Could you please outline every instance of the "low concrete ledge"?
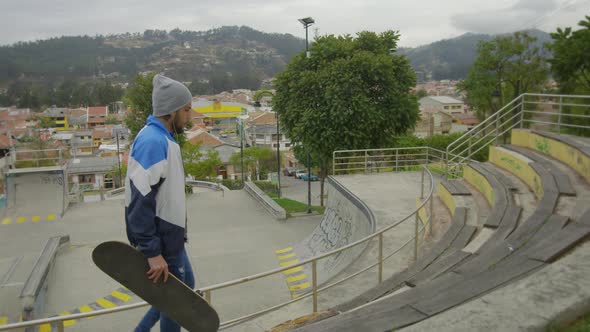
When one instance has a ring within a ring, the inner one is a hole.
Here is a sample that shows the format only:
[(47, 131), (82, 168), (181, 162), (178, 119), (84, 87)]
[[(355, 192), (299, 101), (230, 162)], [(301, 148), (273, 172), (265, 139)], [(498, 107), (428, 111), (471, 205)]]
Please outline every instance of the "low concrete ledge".
[(46, 282), (49, 274), (54, 263), (55, 257), (60, 247), (70, 241), (69, 235), (51, 237), (47, 242), (24, 285), (20, 295), (22, 310), (22, 314), (23, 320), (29, 320), (34, 319), (37, 313), (43, 313), (44, 293), (46, 290)]
[(106, 192), (106, 196), (109, 197), (111, 197), (119, 195), (124, 193), (125, 191), (125, 187), (121, 187), (119, 188), (113, 189), (109, 191)]
[[(192, 186), (207, 188), (219, 191), (229, 191), (230, 189), (223, 185), (219, 183), (205, 181), (197, 180), (186, 180), (186, 184)], [(121, 187), (106, 192), (106, 197), (113, 197), (119, 195), (124, 194), (125, 191), (125, 187)]]
[(187, 180), (186, 183), (188, 185), (199, 187), (207, 188), (220, 191), (229, 191), (229, 188), (226, 187), (219, 183), (205, 181), (197, 180)]
[(244, 189), (270, 213), (278, 220), (283, 220), (287, 218), (286, 210), (279, 205), (251, 181), (247, 181), (245, 184)]

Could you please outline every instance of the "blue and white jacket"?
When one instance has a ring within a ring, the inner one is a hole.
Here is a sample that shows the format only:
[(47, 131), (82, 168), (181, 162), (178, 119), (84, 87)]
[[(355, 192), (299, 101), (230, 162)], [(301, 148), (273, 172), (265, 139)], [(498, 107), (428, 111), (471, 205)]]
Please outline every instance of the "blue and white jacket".
[(131, 244), (136, 247), (147, 257), (154, 257), (161, 254), (165, 257), (177, 256), (183, 248), (186, 237), (186, 225), (185, 178), (180, 148), (164, 124), (156, 118), (150, 115), (145, 126), (138, 134), (133, 144), (128, 162), (125, 192), (125, 216), (127, 236)]

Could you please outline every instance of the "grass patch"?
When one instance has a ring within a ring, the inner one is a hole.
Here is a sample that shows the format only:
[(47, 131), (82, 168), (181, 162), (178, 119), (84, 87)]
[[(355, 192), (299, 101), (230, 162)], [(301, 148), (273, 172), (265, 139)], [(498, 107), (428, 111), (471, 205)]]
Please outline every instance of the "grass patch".
[(558, 329), (551, 327), (547, 330), (552, 331), (574, 332), (586, 332), (590, 331), (590, 313), (582, 317), (571, 325), (567, 327), (562, 329)]
[[(295, 213), (308, 212), (308, 205), (298, 201), (287, 198), (280, 198), (280, 199), (273, 195), (271, 198), (278, 204), (286, 210), (287, 214)], [(324, 214), (325, 207), (317, 206), (312, 206), (312, 210), (320, 214)]]

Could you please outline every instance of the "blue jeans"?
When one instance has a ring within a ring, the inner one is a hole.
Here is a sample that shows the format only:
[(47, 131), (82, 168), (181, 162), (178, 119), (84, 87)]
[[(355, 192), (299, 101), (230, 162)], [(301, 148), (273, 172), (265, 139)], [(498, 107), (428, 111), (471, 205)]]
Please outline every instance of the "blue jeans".
[[(164, 257), (168, 265), (169, 272), (173, 274), (191, 288), (195, 288), (195, 283), (193, 271), (185, 249), (183, 249), (179, 255), (174, 257)], [(180, 332), (180, 325), (166, 316), (165, 314), (161, 313), (153, 307), (151, 307), (134, 330), (136, 332), (147, 332), (153, 327), (158, 320), (160, 320), (160, 332)], [(162, 282), (163, 275), (158, 282)]]

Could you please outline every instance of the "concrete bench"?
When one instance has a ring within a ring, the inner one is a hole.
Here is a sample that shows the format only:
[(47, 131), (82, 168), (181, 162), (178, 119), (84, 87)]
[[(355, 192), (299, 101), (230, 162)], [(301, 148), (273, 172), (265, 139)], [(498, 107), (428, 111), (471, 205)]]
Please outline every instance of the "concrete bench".
[(513, 145), (504, 145), (503, 147), (507, 149), (518, 153), (530, 159), (539, 164), (551, 172), (556, 182), (560, 194), (570, 196), (575, 196), (576, 192), (572, 185), (568, 176), (558, 168), (553, 165), (553, 163), (546, 159), (546, 157), (540, 155), (540, 154), (529, 149)]

